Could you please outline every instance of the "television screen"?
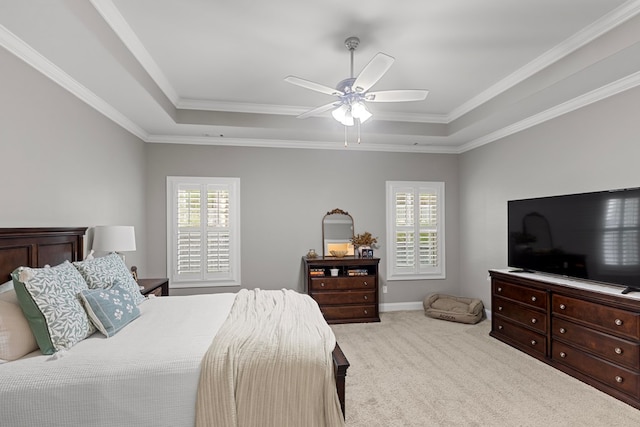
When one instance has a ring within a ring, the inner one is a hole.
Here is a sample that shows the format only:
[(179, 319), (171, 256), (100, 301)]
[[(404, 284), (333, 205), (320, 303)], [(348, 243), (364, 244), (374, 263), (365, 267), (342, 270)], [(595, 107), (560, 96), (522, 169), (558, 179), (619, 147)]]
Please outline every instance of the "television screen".
[(640, 289), (640, 188), (508, 201), (508, 266), (524, 270), (561, 275)]

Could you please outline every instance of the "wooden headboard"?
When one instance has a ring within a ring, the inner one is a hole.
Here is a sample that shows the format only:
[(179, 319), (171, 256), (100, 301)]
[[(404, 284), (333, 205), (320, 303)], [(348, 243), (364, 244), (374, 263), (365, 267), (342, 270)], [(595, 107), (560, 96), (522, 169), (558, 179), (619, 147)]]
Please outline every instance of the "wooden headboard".
[(54, 228), (0, 228), (0, 284), (11, 279), (10, 274), (14, 269), (20, 266), (43, 267), (47, 264), (53, 266), (68, 260), (72, 262), (83, 259), (84, 247), (83, 241), (87, 227), (58, 227)]

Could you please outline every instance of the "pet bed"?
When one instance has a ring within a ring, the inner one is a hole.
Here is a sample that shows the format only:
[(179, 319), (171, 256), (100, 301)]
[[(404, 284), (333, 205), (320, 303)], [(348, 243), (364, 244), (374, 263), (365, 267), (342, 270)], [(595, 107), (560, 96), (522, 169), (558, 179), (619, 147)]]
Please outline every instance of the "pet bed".
[(430, 317), (440, 319), (463, 323), (474, 324), (478, 322), (482, 319), (484, 312), (484, 307), (481, 299), (476, 299), (439, 294), (433, 294), (426, 297), (423, 303), (426, 315)]

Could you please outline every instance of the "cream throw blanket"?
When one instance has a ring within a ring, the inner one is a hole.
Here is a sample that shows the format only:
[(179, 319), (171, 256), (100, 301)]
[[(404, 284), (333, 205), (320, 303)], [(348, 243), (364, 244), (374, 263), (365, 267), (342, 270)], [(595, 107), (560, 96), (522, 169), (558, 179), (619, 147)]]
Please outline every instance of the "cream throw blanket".
[(324, 427), (345, 426), (336, 390), (332, 354), (336, 342), (334, 334), (322, 316), (316, 302), (308, 296), (291, 290), (272, 291), (243, 289), (237, 295), (231, 312), (212, 342), (202, 361), (196, 405), (196, 427), (209, 427)]

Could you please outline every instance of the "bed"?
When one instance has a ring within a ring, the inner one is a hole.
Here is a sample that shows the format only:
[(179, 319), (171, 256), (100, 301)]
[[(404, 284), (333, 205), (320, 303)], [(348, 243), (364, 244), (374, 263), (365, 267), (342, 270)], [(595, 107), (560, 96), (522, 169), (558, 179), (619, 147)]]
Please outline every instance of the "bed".
[[(140, 317), (109, 338), (98, 332), (77, 343), (67, 351), (60, 351), (47, 356), (36, 350), (16, 360), (0, 364), (0, 424), (4, 426), (21, 425), (84, 425), (188, 426), (211, 424), (196, 416), (196, 403), (207, 412), (215, 412), (201, 401), (202, 392), (199, 383), (205, 372), (203, 360), (210, 352), (213, 342), (221, 342), (221, 336), (235, 333), (226, 321), (241, 294), (251, 291), (244, 290), (238, 293), (150, 298), (139, 304)], [(83, 260), (85, 227), (67, 228), (28, 228), (0, 229), (0, 284), (4, 283), (17, 266), (41, 267)], [(336, 342), (329, 355), (330, 383), (332, 390), (319, 399), (320, 410), (326, 413), (340, 412), (339, 422), (330, 415), (316, 425), (343, 425), (345, 376), (349, 364)], [(263, 389), (268, 396), (286, 394), (288, 390), (272, 390), (262, 383), (250, 389)], [(288, 421), (273, 419), (264, 421), (263, 425), (286, 425)], [(241, 418), (235, 413), (226, 416), (230, 425)], [(278, 372), (277, 377), (293, 376), (295, 368), (289, 372)]]

